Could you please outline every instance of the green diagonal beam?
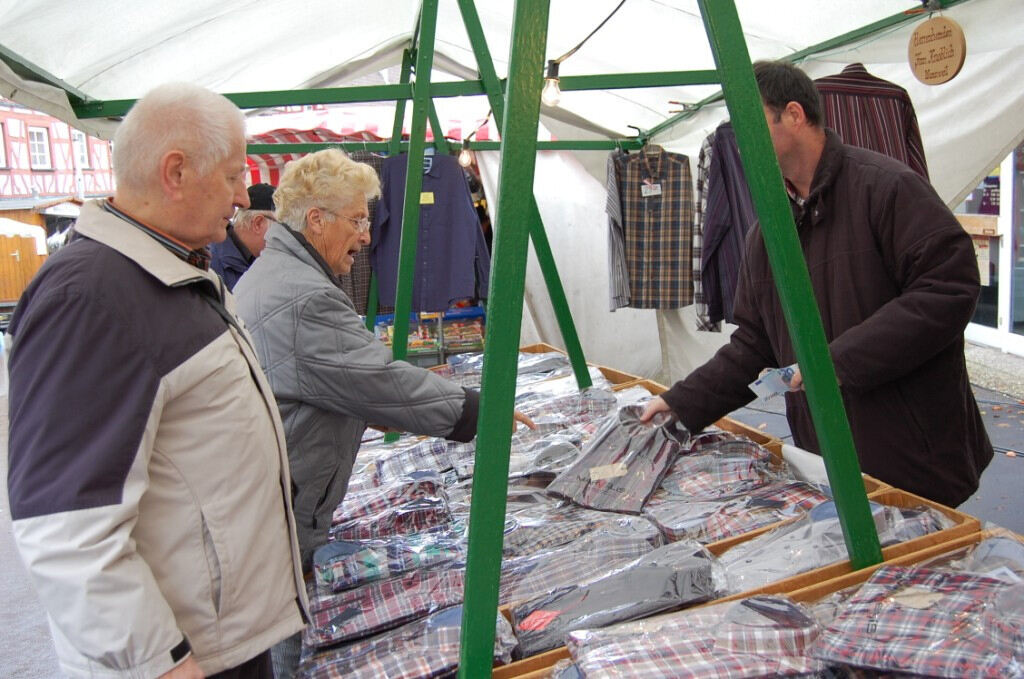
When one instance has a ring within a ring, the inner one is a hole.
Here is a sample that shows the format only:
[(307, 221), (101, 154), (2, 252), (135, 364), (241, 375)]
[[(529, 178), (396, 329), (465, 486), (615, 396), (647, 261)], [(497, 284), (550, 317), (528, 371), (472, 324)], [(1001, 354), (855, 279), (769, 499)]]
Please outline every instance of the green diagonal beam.
[(430, 99), (429, 106), (429, 118), (433, 139), (433, 143), (436, 150), (444, 154), (449, 154), (451, 150), (449, 143), (445, 137), (444, 129), (441, 124), (434, 103)]
[[(529, 222), (530, 234), (569, 359), (573, 368), (578, 388), (582, 390), (593, 385), (578, 334), (537, 204), (532, 188), (529, 194)], [(501, 128), (504, 120), (504, 104), (501, 87), (473, 0), (458, 0), (462, 15), (496, 124)], [(483, 150), (483, 144), (474, 144), (475, 148)]]
[(413, 111), (410, 132), (399, 256), (394, 318), (394, 334), (392, 352), (395, 359), (402, 360), (407, 356), (408, 331), (417, 252), (426, 126), (430, 103), (430, 80), (433, 58), (437, 16), (438, 0), (423, 0), (421, 7), (419, 40), (416, 49), (414, 73), (416, 78), (413, 88)]
[(803, 378), (814, 424), (853, 569), (859, 569), (882, 561), (881, 549), (867, 499), (854, 444), (805, 260), (770, 138), (762, 105), (735, 5), (723, 0), (698, 0), (714, 57), (723, 81), (725, 97), (741, 153), (741, 158), (755, 205), (778, 294)]
[(533, 194), (543, 61), (546, 43), (549, 0), (517, 0), (514, 13), (509, 72), (509, 85), (501, 136), (504, 143), (501, 158), (500, 183), (491, 274), (482, 386), (469, 529), (468, 552), (458, 677), (475, 679), (491, 676), (506, 501), (518, 348), (521, 325), (531, 206), (520, 197)]

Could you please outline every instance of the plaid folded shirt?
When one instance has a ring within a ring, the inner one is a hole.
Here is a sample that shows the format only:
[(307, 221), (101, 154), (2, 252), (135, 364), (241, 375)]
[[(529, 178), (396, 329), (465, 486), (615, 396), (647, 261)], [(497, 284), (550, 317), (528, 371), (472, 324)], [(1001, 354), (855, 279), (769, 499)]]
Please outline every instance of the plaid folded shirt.
[[(802, 517), (733, 547), (719, 557), (727, 571), (730, 584), (730, 594), (746, 591), (801, 573), (847, 559), (848, 554), (834, 504), (827, 502), (814, 507)], [(952, 524), (948, 517), (931, 508), (902, 508), (872, 504), (872, 511), (881, 545), (885, 546), (905, 541), (947, 528)]]
[[(390, 631), (342, 646), (318, 651), (302, 660), (296, 679), (376, 679), (382, 677), (389, 679), (419, 679), (451, 675), (459, 665), (462, 606), (458, 605), (439, 611)], [(499, 665), (511, 662), (511, 652), (517, 643), (510, 623), (499, 613), (496, 620), (494, 659)]]
[(697, 543), (689, 541), (674, 543), (661, 547), (639, 558), (630, 565), (589, 583), (558, 588), (543, 596), (513, 606), (509, 612), (520, 643), (520, 652), (526, 657), (561, 645), (565, 634), (573, 630), (602, 627), (618, 622), (627, 621), (685, 605), (711, 599), (716, 593), (712, 571), (714, 557)]
[(830, 500), (830, 497), (814, 484), (800, 481), (768, 484), (751, 492), (746, 498), (729, 502), (707, 520), (703, 527), (702, 541), (712, 542), (751, 531), (764, 526), (798, 517), (813, 507)]
[(498, 602), (505, 604), (531, 599), (550, 591), (554, 588), (583, 583), (602, 577), (661, 546), (663, 541), (657, 529), (643, 517), (623, 517), (616, 522), (603, 525), (586, 535), (554, 550), (523, 557), (507, 559), (503, 562)]
[(640, 423), (639, 416), (642, 410), (641, 406), (627, 406), (603, 421), (602, 428), (587, 445), (581, 458), (557, 477), (548, 487), (548, 491), (582, 506), (602, 510), (638, 514), (672, 465), (689, 436), (686, 430), (671, 420), (657, 427)]
[(454, 459), (464, 453), (462, 449), (468, 448), (471, 453), (475, 448), (475, 443), (460, 443), (439, 438), (431, 438), (386, 457), (376, 460), (376, 485), (381, 486), (388, 485), (415, 472), (426, 470), (440, 472), (454, 468)]
[(388, 485), (347, 493), (342, 502), (333, 514), (333, 525), (362, 517), (373, 515), (392, 507), (417, 499), (427, 497), (444, 497), (444, 486), (440, 475), (433, 471), (415, 471), (405, 477), (400, 478)]
[(466, 558), (464, 536), (461, 532), (451, 530), (442, 532), (428, 532), (382, 539), (358, 540), (336, 540), (318, 548), (314, 554), (313, 563), (317, 584), (322, 587), (336, 592), (395, 576), (419, 568), (426, 568)]
[(367, 584), (360, 587), (335, 594), (314, 596), (309, 603), (313, 623), (305, 628), (303, 643), (308, 649), (365, 637), (396, 627), (442, 609), (461, 603), (464, 595), (464, 563), (457, 566), (449, 564), (437, 568), (416, 570), (400, 576)]
[(714, 434), (710, 436), (701, 436), (691, 447), (691, 452), (678, 457), (660, 486), (670, 493), (684, 499), (701, 501), (725, 499), (745, 494), (781, 478), (772, 467), (772, 459), (769, 451), (754, 442), (742, 438)]
[(614, 523), (619, 517), (612, 514), (569, 505), (539, 505), (508, 514), (504, 539), (503, 552), (505, 557), (526, 556), (554, 549), (593, 531), (600, 526)]
[(423, 497), (385, 510), (376, 514), (365, 516), (332, 526), (329, 536), (330, 540), (361, 540), (417, 533), (440, 526), (444, 526), (452, 522), (452, 516), (446, 500), (441, 497)]
[(807, 657), (805, 650), (818, 635), (820, 627), (801, 605), (784, 596), (759, 596), (676, 613), (649, 620), (619, 625), (605, 629), (573, 631), (567, 635), (567, 645), (580, 677), (672, 677), (678, 679), (741, 679), (759, 677), (809, 675), (824, 669), (824, 663)]
[(980, 575), (932, 569), (882, 566), (840, 610), (836, 618), (822, 633), (809, 651), (812, 656), (827, 661), (883, 670), (906, 672), (936, 677), (983, 677), (1000, 678), (1024, 675), (1024, 586)]

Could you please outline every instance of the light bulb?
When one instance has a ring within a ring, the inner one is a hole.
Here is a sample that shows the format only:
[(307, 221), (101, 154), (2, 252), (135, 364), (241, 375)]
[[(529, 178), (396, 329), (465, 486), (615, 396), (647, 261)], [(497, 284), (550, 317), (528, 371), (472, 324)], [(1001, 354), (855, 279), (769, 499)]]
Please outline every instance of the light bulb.
[(467, 143), (461, 150), (458, 156), (458, 163), (463, 167), (470, 167), (474, 160), (473, 153), (469, 148)]
[(546, 78), (541, 97), (542, 102), (549, 107), (555, 107), (559, 104), (561, 94), (559, 84), (559, 80), (556, 76), (555, 78)]

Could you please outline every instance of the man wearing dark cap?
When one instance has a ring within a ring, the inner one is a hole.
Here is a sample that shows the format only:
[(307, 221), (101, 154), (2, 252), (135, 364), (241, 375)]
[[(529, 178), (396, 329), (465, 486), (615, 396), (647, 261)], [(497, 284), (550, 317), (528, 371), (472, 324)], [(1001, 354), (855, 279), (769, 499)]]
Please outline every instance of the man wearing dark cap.
[(274, 210), (273, 196), (275, 189), (271, 184), (259, 183), (248, 187), (250, 209), (238, 209), (232, 223), (227, 226), (227, 238), (220, 242), (212, 244), (210, 248), (212, 256), (211, 268), (221, 276), (229, 290), (233, 290), (236, 283), (260, 254), (265, 244), (265, 238)]

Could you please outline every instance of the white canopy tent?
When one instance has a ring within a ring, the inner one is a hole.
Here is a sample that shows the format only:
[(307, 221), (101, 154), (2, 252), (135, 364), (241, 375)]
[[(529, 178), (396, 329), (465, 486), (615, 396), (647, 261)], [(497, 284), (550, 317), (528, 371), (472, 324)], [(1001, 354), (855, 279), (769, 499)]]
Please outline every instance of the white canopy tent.
[[(312, 0), (297, 4), (282, 0), (185, 0), (171, 4), (145, 0), (85, 3), (68, 0), (0, 0), (0, 95), (47, 112), (93, 134), (110, 137), (117, 122), (104, 119), (77, 119), (62, 85), (77, 95), (96, 100), (137, 98), (162, 81), (186, 80), (226, 93), (393, 83), (415, 26), (418, 0)], [(966, 0), (942, 12), (962, 24), (967, 38), (967, 62), (958, 77), (942, 86), (928, 87), (915, 81), (905, 58), (910, 31), (925, 15), (802, 60), (812, 78), (836, 72), (858, 60), (871, 72), (906, 87), (915, 103), (933, 185), (950, 205), (956, 205), (1024, 136), (1024, 89), (1018, 83), (1024, 60), (1024, 0)], [(603, 211), (599, 188), (604, 183), (605, 152), (571, 152), (539, 164), (538, 177), (547, 163), (567, 185), (537, 196), (588, 358), (653, 375), (661, 363), (651, 314), (632, 310), (607, 313)], [(561, 65), (561, 76), (714, 69), (714, 64), (696, 0), (631, 0), (579, 50)], [(752, 59), (785, 57), (902, 12), (922, 9), (920, 0), (736, 0)], [(558, 108), (542, 107), (542, 125), (561, 139), (619, 138), (634, 135), (630, 125), (649, 130), (671, 118), (672, 101), (695, 104), (719, 90), (714, 85), (598, 91), (564, 92)], [(440, 1), (433, 80), (477, 79), (476, 61), (455, 0)], [(574, 46), (609, 14), (619, 0), (552, 1), (547, 56), (554, 59)], [(728, 115), (723, 104), (709, 105), (654, 136), (654, 142), (695, 159), (702, 140)], [(513, 6), (508, 0), (475, 0), (499, 78), (506, 75)], [(527, 281), (528, 302), (523, 336), (561, 344), (549, 306), (528, 297), (542, 285), (535, 267)], [(440, 119), (481, 120), (489, 108), (485, 96), (435, 100)], [(566, 257), (558, 248), (583, 239), (593, 244)]]

